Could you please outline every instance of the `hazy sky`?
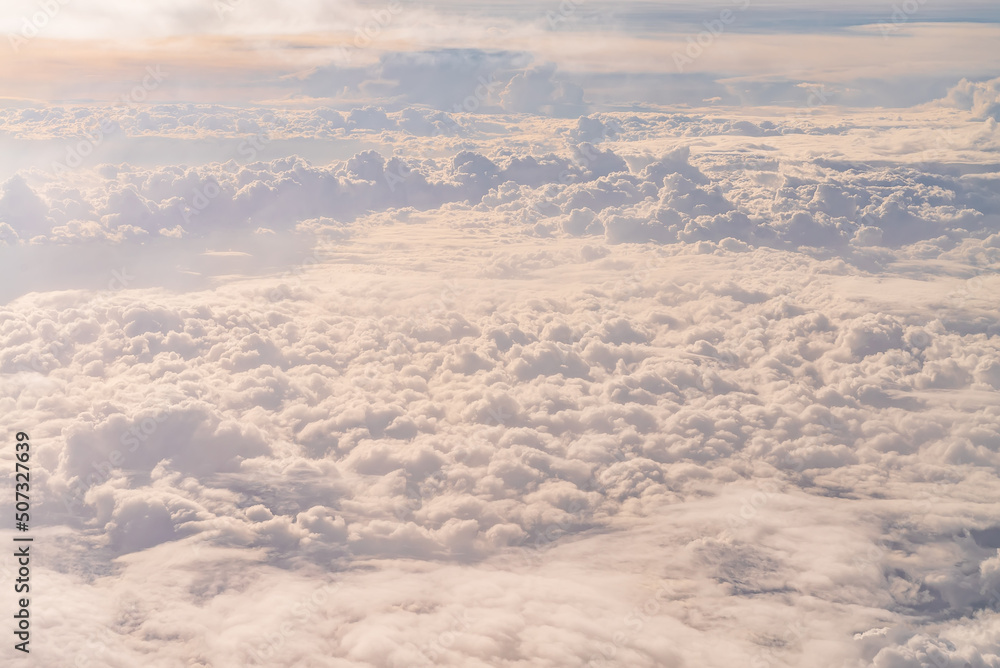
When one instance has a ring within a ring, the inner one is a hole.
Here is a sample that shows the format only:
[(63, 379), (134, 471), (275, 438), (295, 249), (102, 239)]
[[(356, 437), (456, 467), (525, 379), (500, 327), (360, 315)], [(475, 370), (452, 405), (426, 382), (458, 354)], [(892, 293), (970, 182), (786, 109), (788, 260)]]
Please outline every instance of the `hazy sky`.
[[(997, 71), (1000, 9), (992, 2), (837, 3), (803, 2), (639, 2), (485, 3), (471, 7), (458, 3), (428, 3), (400, 0), (390, 3), (302, 2), (289, 9), (287, 3), (226, 0), (135, 4), (131, 2), (52, 3), (51, 19), (34, 1), (20, 0), (7, 4), (0, 26), (12, 47), (0, 63), (0, 96), (50, 101), (114, 99), (140, 79), (146, 66), (158, 65), (169, 77), (149, 98), (158, 101), (225, 102), (275, 101), (282, 104), (306, 98), (331, 98), (336, 102), (399, 100), (398, 72), (385, 71), (384, 60), (392, 55), (456, 49), (523, 54), (524, 62), (555, 65), (560, 79), (582, 87), (584, 100), (604, 105), (700, 103), (718, 97), (725, 103), (796, 104), (795, 85), (822, 83), (853, 106), (907, 106), (932, 99), (961, 78), (988, 78)], [(340, 74), (315, 85), (315, 72)]]

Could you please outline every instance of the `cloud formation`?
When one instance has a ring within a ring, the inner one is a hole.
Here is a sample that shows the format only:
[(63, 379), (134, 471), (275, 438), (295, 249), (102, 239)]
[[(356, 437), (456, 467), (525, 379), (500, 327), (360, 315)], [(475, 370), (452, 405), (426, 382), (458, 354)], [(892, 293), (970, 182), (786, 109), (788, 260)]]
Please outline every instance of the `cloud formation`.
[[(42, 105), (0, 110), (0, 129), (37, 142), (40, 163), (8, 174), (0, 185), (0, 258), (5, 280), (0, 319), (0, 396), (12, 430), (25, 430), (39, 446), (32, 464), (38, 543), (46, 546), (33, 613), (47, 637), (34, 651), (39, 665), (265, 666), (870, 666), (881, 668), (998, 665), (1000, 530), (996, 521), (1000, 370), (1000, 333), (996, 320), (1000, 232), (994, 80), (961, 83), (937, 103), (901, 112), (799, 108), (596, 112), (556, 66), (503, 51), (478, 61), (449, 51), (405, 51), (352, 70), (316, 68), (304, 81), (325, 90), (380, 90), (395, 103), (293, 108), (163, 104), (116, 110), (84, 105)], [(477, 108), (451, 107), (471, 85)], [(154, 143), (165, 151), (145, 160), (141, 149)]]

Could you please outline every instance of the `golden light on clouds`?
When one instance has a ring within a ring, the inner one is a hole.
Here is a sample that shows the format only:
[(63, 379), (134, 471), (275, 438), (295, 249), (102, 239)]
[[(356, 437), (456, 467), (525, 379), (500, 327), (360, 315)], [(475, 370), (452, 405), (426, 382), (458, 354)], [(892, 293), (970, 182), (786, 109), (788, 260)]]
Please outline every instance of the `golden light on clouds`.
[(995, 0), (4, 0), (0, 11), (0, 395), (6, 475), (25, 468), (0, 539), (30, 534), (31, 564), (0, 559), (0, 611), (14, 609), (13, 572), (33, 589), (16, 602), (17, 646), (0, 647), (0, 667), (30, 646), (31, 666), (198, 668), (695, 668), (1000, 668), (1000, 166), (1000, 14)]

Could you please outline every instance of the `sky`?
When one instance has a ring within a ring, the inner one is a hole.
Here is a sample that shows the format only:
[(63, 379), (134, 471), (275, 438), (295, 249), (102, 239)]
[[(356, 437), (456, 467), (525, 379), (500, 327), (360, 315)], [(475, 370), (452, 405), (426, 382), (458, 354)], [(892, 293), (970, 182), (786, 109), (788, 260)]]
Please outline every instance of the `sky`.
[[(722, 104), (803, 104), (798, 86), (822, 83), (853, 106), (910, 106), (938, 98), (960, 78), (989, 78), (996, 70), (1000, 10), (993, 2), (848, 2), (844, 3), (727, 1), (721, 2), (506, 2), (477, 4), (396, 0), (388, 3), (302, 2), (290, 13), (283, 2), (234, 0), (136, 3), (15, 0), (7, 4), (0, 25), (10, 47), (0, 71), (0, 84), (6, 95), (17, 100), (111, 102), (140, 81), (149, 64), (163, 69), (165, 78), (147, 98), (157, 102), (318, 104), (319, 99), (332, 105), (429, 103), (449, 109), (464, 99), (441, 79), (470, 66), (442, 60), (494, 56), (486, 69), (503, 77), (522, 69), (553, 68), (550, 80), (584, 89), (572, 101), (605, 109), (675, 103), (699, 106), (718, 96)], [(535, 87), (530, 104), (555, 101), (559, 96)]]
[[(5, 419), (4, 498), (14, 498), (15, 433), (31, 435), (31, 654), (0, 647), (10, 665), (184, 668), (643, 667), (1000, 668), (1000, 324), (1000, 8), (995, 3), (754, 1), (364, 2), (9, 0), (0, 11), (0, 411)], [(3, 550), (0, 578), (13, 583), (17, 559)], [(9, 589), (0, 606), (9, 621), (20, 603)], [(10, 521), (0, 542), (23, 536)]]

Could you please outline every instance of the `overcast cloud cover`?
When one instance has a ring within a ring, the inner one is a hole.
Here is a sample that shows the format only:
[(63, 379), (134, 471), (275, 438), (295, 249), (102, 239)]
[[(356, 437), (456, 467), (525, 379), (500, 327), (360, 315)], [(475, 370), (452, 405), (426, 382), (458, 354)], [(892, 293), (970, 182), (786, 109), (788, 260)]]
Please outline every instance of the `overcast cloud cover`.
[[(9, 1), (0, 12), (0, 398), (5, 435), (3, 499), (13, 499), (14, 433), (32, 436), (32, 654), (12, 649), (15, 559), (5, 546), (0, 562), (2, 664), (48, 667), (643, 667), (1000, 668), (1000, 157), (1000, 11), (994, 2), (590, 2), (270, 2)], [(14, 535), (12, 518), (0, 528), (6, 546)]]

